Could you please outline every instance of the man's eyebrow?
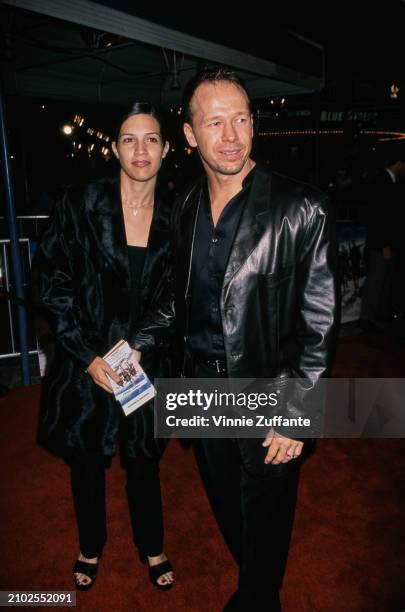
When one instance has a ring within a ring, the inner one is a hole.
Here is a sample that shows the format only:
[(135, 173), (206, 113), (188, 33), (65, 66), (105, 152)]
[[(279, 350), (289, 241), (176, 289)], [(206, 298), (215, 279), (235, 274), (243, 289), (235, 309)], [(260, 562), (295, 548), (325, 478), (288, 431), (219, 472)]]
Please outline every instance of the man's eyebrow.
[[(221, 118), (225, 115), (221, 113), (218, 114), (218, 113), (214, 115), (208, 115), (204, 117), (204, 120), (212, 120)], [(234, 116), (243, 115), (250, 115), (250, 112), (245, 110), (241, 110), (234, 113)]]

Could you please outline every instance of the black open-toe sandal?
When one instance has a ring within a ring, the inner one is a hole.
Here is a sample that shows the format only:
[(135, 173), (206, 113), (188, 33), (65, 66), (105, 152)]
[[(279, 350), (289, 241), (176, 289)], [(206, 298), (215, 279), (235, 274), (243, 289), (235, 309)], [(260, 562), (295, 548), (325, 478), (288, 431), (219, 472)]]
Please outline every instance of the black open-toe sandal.
[(156, 565), (149, 566), (149, 575), (151, 583), (157, 588), (162, 591), (166, 591), (172, 588), (174, 584), (174, 582), (169, 583), (165, 584), (161, 584), (157, 581), (162, 575), (169, 572), (173, 572), (173, 568), (169, 560), (166, 560)]
[(82, 584), (78, 583), (76, 576), (74, 576), (76, 588), (81, 591), (86, 591), (90, 589), (93, 585), (96, 579), (97, 575), (98, 567), (98, 563), (90, 563), (79, 560), (76, 560), (73, 569), (73, 574), (77, 573), (81, 573), (90, 578), (91, 582), (86, 584)]

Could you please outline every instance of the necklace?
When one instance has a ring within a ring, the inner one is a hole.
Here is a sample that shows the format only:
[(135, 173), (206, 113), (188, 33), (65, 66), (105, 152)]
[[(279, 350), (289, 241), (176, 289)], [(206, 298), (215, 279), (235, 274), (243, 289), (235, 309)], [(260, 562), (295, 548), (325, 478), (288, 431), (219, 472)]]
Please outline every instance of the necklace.
[(152, 205), (131, 205), (124, 201), (124, 207), (130, 209), (132, 212), (132, 214), (135, 218), (138, 214), (139, 210), (144, 209), (152, 208), (154, 206)]

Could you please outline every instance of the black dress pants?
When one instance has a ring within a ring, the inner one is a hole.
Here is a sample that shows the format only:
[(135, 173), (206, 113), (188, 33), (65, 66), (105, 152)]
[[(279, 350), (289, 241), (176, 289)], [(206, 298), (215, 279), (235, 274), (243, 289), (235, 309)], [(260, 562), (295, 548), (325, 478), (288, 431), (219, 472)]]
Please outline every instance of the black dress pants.
[[(107, 538), (106, 527), (105, 472), (108, 461), (104, 455), (90, 452), (75, 452), (69, 459), (73, 497), (78, 527), (80, 548), (83, 555), (88, 558), (100, 557)], [(161, 495), (159, 473), (159, 459), (154, 459), (143, 457), (125, 459), (126, 475), (126, 489), (135, 544), (138, 548), (141, 556), (157, 556), (163, 552), (163, 523)]]
[[(296, 503), (300, 460), (292, 460), (285, 464), (275, 465), (263, 463), (268, 449), (262, 447), (263, 439), (226, 439), (204, 438), (196, 443), (196, 456), (216, 518), (225, 540), (240, 569), (239, 576), (239, 601), (243, 601), (249, 610), (280, 610), (278, 592), (281, 586), (287, 559)], [(213, 378), (218, 375), (208, 366), (193, 362), (193, 375), (197, 378)]]

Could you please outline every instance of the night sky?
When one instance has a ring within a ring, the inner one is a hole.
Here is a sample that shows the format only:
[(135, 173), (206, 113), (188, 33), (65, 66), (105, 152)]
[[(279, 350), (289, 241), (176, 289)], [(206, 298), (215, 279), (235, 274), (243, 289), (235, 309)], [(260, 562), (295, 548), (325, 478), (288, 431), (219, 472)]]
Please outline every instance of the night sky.
[(405, 2), (400, 0), (376, 0), (372, 2), (329, 2), (317, 3), (318, 9), (311, 8), (315, 3), (302, 3), (306, 6), (284, 17), (283, 22), (294, 30), (324, 45), (327, 59), (327, 78), (343, 80), (359, 76), (371, 82), (392, 81), (404, 81), (405, 41)]

